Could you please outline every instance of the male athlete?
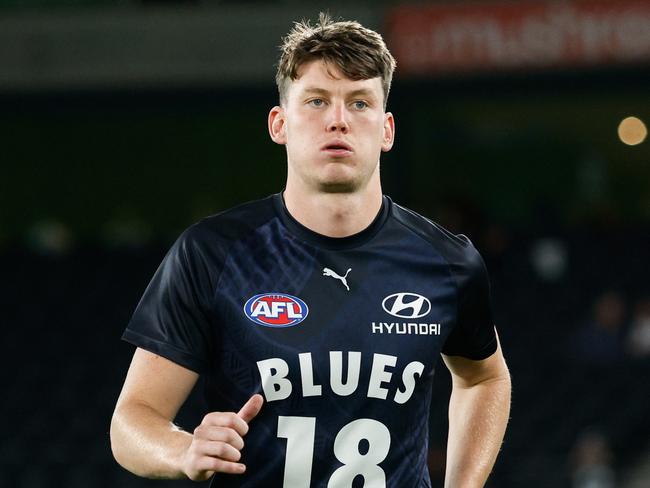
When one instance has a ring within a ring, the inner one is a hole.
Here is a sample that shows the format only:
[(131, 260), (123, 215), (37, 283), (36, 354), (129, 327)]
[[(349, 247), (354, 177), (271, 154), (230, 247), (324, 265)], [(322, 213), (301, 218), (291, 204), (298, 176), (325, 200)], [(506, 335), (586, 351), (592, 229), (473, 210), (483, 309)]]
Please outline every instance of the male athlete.
[[(213, 487), (348, 488), (405, 488), (430, 486), (427, 468), (428, 418), (434, 369), (440, 353), (452, 375), (446, 487), (483, 487), (497, 455), (509, 415), (510, 381), (491, 317), (487, 274), (482, 259), (466, 237), (454, 235), (382, 195), (379, 173), (380, 153), (392, 148), (395, 131), (394, 116), (385, 109), (395, 62), (379, 34), (354, 22), (332, 21), (322, 14), (317, 24), (298, 23), (285, 39), (276, 77), (281, 103), (270, 111), (268, 125), (271, 139), (287, 148), (288, 173), (285, 191), (207, 218), (187, 229), (172, 247), (145, 292), (123, 337), (137, 347), (112, 419), (111, 439), (114, 456), (120, 464), (137, 475), (153, 478), (211, 479)], [(201, 374), (206, 378), (205, 394), (210, 410), (192, 434), (171, 423)]]

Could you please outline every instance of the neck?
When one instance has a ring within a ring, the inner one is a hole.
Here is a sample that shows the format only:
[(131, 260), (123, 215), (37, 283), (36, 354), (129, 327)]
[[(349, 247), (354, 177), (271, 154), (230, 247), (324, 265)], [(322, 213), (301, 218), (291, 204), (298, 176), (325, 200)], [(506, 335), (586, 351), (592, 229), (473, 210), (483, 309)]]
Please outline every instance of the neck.
[(331, 237), (346, 237), (362, 231), (370, 225), (379, 212), (382, 204), (382, 192), (378, 179), (376, 184), (368, 184), (364, 190), (352, 193), (328, 193), (307, 191), (287, 182), (287, 186), (283, 194), (286, 207), (292, 217), (305, 227), (319, 234)]

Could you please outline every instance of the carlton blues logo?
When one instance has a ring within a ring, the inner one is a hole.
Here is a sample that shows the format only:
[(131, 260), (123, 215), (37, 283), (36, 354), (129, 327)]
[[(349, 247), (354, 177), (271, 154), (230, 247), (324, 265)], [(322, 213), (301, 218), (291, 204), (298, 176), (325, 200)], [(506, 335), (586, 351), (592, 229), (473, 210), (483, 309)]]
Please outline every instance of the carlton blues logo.
[(308, 308), (305, 302), (298, 298), (287, 294), (275, 293), (265, 293), (256, 295), (250, 298), (244, 305), (244, 311), (246, 315), (251, 321), (264, 326), (275, 328), (283, 328), (297, 325), (307, 317), (308, 313)]

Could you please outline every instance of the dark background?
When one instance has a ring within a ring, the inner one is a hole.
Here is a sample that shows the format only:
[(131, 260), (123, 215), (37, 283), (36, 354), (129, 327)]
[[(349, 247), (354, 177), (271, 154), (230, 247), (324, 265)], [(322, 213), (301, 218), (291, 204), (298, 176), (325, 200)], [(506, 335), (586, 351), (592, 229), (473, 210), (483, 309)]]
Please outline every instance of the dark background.
[[(121, 469), (112, 459), (108, 434), (111, 414), (134, 348), (118, 339), (143, 291), (170, 244), (183, 229), (203, 216), (282, 190), (286, 173), (284, 150), (270, 141), (266, 127), (267, 112), (277, 102), (273, 73), (275, 48), (293, 20), (316, 15), (321, 5), (286, 2), (220, 2), (166, 3), (0, 1), (0, 135), (0, 306), (4, 351), (0, 371), (1, 386), (0, 487), (86, 486), (195, 486), (189, 481), (143, 481)], [(630, 114), (650, 122), (650, 63), (638, 62), (621, 65), (491, 72), (413, 78), (396, 74), (389, 104), (397, 123), (397, 144), (382, 160), (383, 190), (397, 202), (469, 236), (483, 255), (490, 271), (496, 321), (513, 379), (513, 409), (506, 440), (489, 485), (501, 487), (609, 486), (640, 487), (650, 484), (650, 422), (648, 414), (650, 359), (650, 284), (650, 141), (628, 147), (617, 138), (617, 124)], [(430, 467), (434, 486), (442, 486), (449, 377), (441, 362), (432, 406)], [(194, 52), (204, 47), (174, 36), (175, 48), (162, 42), (168, 25), (175, 26), (193, 22), (224, 38), (202, 53), (221, 70), (201, 75), (200, 66), (180, 63), (182, 48)], [(332, 11), (381, 30), (386, 3), (339, 6)], [(111, 25), (159, 26), (120, 45), (118, 28), (110, 39)], [(178, 422), (191, 431), (202, 413), (200, 399), (190, 399)], [(246, 42), (255, 37), (269, 46), (257, 54)]]

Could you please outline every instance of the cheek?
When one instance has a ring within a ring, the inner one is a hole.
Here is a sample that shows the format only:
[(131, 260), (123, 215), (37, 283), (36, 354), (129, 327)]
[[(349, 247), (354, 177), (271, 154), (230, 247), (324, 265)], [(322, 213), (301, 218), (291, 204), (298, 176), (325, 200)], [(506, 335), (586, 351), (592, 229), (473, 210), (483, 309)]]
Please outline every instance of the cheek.
[(363, 120), (364, 124), (368, 127), (368, 130), (375, 132), (379, 132), (383, 134), (384, 121), (384, 117), (383, 113), (376, 112), (370, 115)]
[(385, 135), (384, 122), (383, 116), (380, 118), (373, 118), (372, 120), (368, 120), (366, 124), (366, 133), (375, 135), (368, 142), (374, 146), (377, 143), (383, 143)]
[(319, 128), (317, 117), (312, 114), (306, 114), (300, 113), (292, 116), (287, 122), (287, 135), (292, 137), (294, 139), (300, 139), (307, 138), (306, 133), (312, 133)]
[(308, 120), (305, 118), (296, 117), (287, 125), (286, 138), (288, 152), (293, 156), (292, 159), (299, 159), (310, 151), (314, 147), (315, 135)]

